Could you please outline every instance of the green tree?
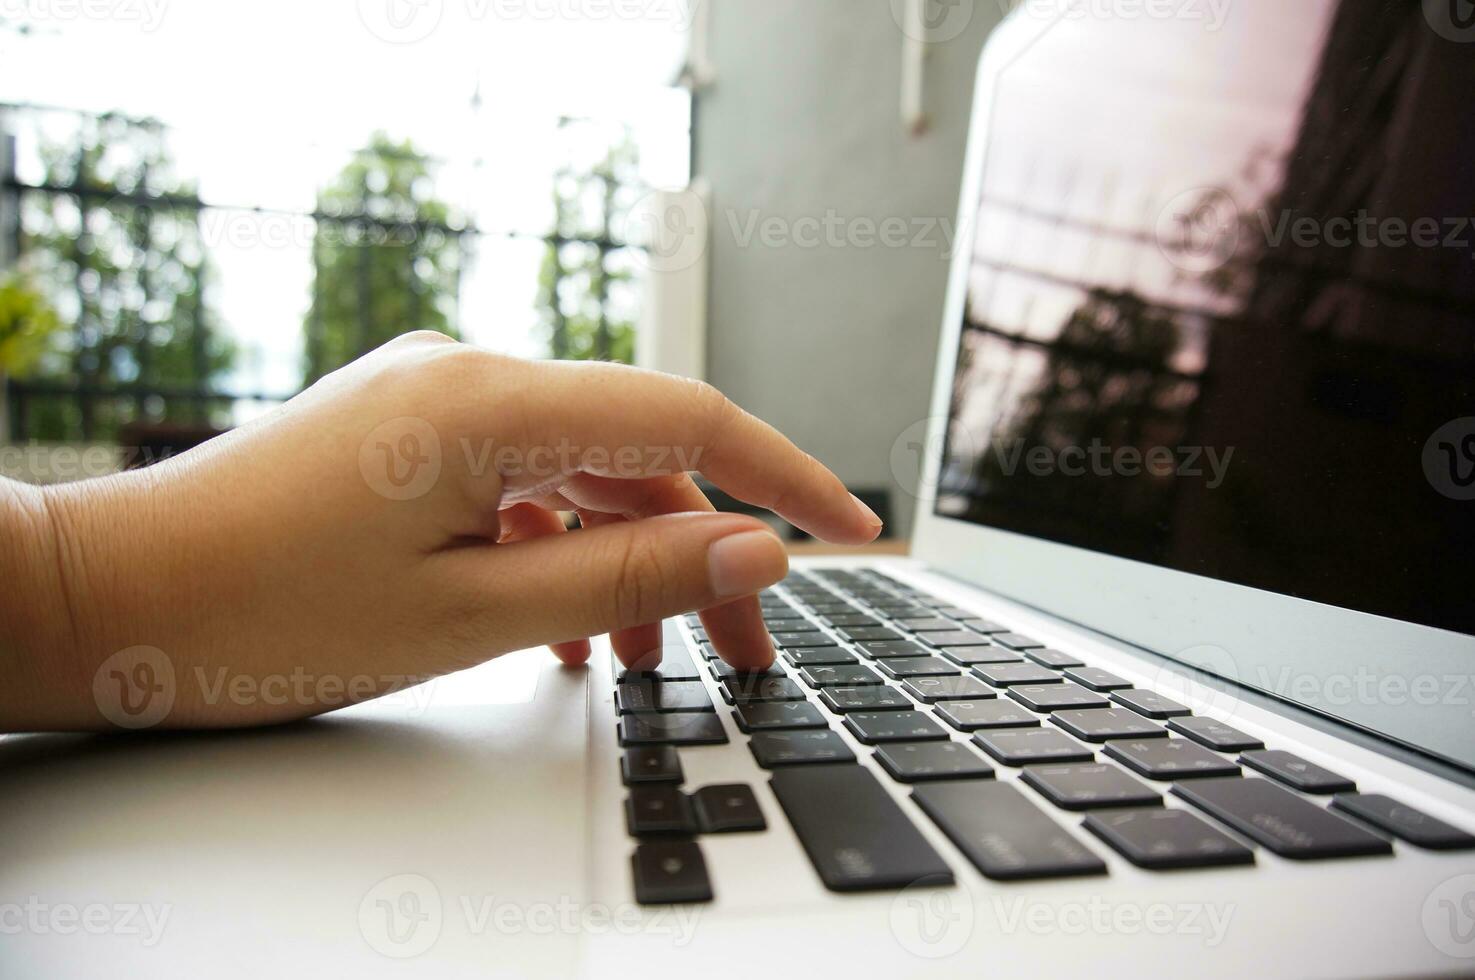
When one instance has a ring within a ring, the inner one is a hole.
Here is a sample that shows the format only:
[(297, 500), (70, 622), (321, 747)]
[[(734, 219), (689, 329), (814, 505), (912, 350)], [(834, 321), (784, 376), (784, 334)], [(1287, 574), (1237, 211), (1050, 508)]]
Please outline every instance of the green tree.
[(176, 176), (162, 126), (155, 121), (108, 114), (81, 118), (74, 139), (43, 143), (40, 149), (46, 188), (57, 189), (25, 194), (22, 210), (22, 263), (56, 308), (65, 328), (36, 368), (36, 380), (90, 388), (123, 388), (122, 395), (37, 398), (29, 407), (29, 434), (39, 439), (110, 439), (128, 421), (201, 421), (206, 402), (145, 393), (151, 389), (204, 389), (220, 378), (233, 362), (234, 346), (217, 330), (218, 318), (207, 299), (208, 259), (199, 224), (199, 205), (194, 186)]
[(358, 152), (329, 187), (319, 193), (313, 257), (316, 276), (312, 302), (305, 324), (305, 385), (401, 334), (421, 328), (457, 336), (454, 322), (461, 264), (461, 226), (446, 204), (434, 199), (429, 161), (408, 142), (396, 142), (377, 132), (367, 148)]
[(568, 167), (555, 175), (553, 200), (555, 220), (539, 276), (538, 309), (550, 355), (556, 359), (607, 360), (633, 364), (635, 349), (634, 277), (632, 264), (611, 239), (611, 227), (622, 227), (638, 177), (638, 154), (627, 134), (596, 166), (580, 171)]
[(44, 297), (19, 275), (11, 274), (0, 279), (0, 375), (22, 377), (43, 358), (60, 324), (59, 318)]

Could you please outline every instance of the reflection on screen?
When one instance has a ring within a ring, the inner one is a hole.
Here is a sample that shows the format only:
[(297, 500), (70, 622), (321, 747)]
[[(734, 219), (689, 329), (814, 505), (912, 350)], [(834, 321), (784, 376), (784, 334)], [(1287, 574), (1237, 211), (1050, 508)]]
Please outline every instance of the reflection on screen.
[(1434, 29), (1420, 3), (1377, 0), (1251, 0), (1234, 4), (1220, 26), (1189, 18), (1066, 16), (979, 93), (992, 107), (968, 276), (968, 291), (937, 510), (941, 514), (1290, 595), (1475, 634), (1468, 570), (1475, 549), (1475, 48)]

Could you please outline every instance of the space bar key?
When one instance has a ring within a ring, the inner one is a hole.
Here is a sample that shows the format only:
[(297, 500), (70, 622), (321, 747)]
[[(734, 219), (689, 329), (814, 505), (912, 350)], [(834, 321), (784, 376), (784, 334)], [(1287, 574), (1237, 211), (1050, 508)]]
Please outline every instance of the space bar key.
[(949, 867), (871, 772), (856, 764), (795, 767), (776, 771), (770, 784), (824, 885), (835, 892), (902, 888), (923, 880), (936, 885), (951, 885), (954, 880)]

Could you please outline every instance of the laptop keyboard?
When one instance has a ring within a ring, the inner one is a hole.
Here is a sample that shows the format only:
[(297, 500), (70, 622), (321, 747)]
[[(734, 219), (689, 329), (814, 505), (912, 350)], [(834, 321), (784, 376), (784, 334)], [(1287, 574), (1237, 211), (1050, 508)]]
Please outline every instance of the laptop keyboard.
[[(916, 827), (929, 819), (986, 878), (1018, 880), (1107, 873), (1097, 849), (1107, 847), (1139, 867), (1154, 870), (1254, 864), (1256, 846), (1294, 860), (1392, 854), (1392, 840), (1437, 850), (1475, 849), (1475, 837), (1379, 794), (1359, 794), (1353, 781), (1235, 729), (1028, 636), (872, 570), (795, 572), (759, 599), (779, 657), (764, 673), (738, 672), (718, 658), (694, 614), (686, 619), (698, 646), (694, 652), (670, 633), (658, 666), (619, 674), (616, 690), (627, 827), (638, 842), (631, 863), (637, 901), (650, 905), (711, 900), (713, 889), (698, 841), (703, 834), (766, 831), (752, 787), (731, 783), (684, 792), (680, 752), (728, 742), (718, 713), (730, 712), (758, 766), (771, 771), (770, 787), (825, 887), (835, 891), (897, 889), (920, 882), (951, 885), (954, 872)], [(842, 731), (874, 754), (884, 777), (859, 764)], [(911, 788), (912, 809), (904, 807), (880, 782), (888, 778)], [(997, 766), (1021, 769), (1020, 782), (995, 780)], [(709, 697), (702, 673), (714, 680), (724, 705)], [(1164, 808), (1165, 791), (1194, 809)]]

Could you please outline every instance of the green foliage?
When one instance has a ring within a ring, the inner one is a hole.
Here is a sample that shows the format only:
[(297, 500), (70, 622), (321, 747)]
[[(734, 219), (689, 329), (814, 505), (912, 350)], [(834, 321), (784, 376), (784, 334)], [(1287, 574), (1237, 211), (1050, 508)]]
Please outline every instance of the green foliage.
[[(599, 164), (585, 171), (564, 170), (556, 176), (554, 188), (555, 240), (549, 243), (540, 271), (538, 301), (541, 325), (552, 358), (575, 360), (606, 360), (627, 363), (634, 362), (635, 326), (633, 313), (621, 309), (611, 299), (633, 289), (634, 281), (629, 261), (622, 263), (608, 247), (611, 227), (621, 227), (628, 212), (627, 192), (636, 185), (638, 156), (629, 138), (614, 146)], [(603, 244), (566, 240), (584, 237)]]
[[(35, 366), (38, 379), (96, 386), (207, 387), (231, 366), (235, 348), (215, 330), (217, 318), (204, 293), (209, 267), (200, 229), (194, 187), (176, 177), (161, 125), (111, 114), (82, 118), (74, 139), (41, 145), (45, 184), (75, 192), (26, 194), (22, 210), (22, 260), (67, 327)], [(197, 402), (115, 397), (83, 406), (74, 399), (36, 399), (29, 410), (29, 434), (39, 439), (113, 439), (120, 425), (134, 419), (197, 421), (201, 410)]]
[(459, 223), (453, 221), (449, 206), (433, 198), (428, 160), (407, 141), (396, 143), (382, 133), (375, 133), (368, 148), (358, 153), (318, 198), (319, 219), (314, 242), (315, 289), (311, 307), (305, 322), (305, 385), (310, 383), (403, 333), (426, 328), (456, 336), (453, 324), (460, 271)]
[(42, 294), (32, 288), (18, 275), (12, 275), (0, 282), (0, 374), (21, 378), (29, 372), (47, 350), (53, 335), (61, 326), (60, 319)]

